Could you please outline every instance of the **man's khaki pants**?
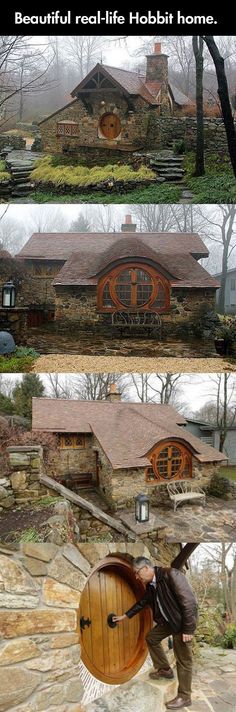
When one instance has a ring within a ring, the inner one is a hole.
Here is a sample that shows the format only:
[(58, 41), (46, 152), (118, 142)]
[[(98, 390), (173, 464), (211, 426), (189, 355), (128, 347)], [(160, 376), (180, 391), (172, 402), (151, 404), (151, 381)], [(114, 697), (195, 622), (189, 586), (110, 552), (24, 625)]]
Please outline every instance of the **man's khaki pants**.
[(162, 640), (171, 635), (173, 636), (173, 645), (177, 666), (178, 688), (178, 695), (184, 698), (191, 698), (192, 667), (192, 642), (184, 643), (182, 639), (182, 634), (173, 634), (169, 625), (167, 624), (158, 624), (146, 635), (146, 640), (153, 663), (155, 669), (160, 670), (170, 667), (168, 660), (161, 644)]

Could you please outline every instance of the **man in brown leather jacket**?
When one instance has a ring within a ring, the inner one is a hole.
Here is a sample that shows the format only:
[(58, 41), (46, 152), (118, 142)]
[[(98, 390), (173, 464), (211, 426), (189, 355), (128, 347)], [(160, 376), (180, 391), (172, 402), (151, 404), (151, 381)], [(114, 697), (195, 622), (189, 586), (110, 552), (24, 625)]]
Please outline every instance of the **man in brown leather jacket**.
[(153, 618), (156, 624), (146, 636), (147, 645), (154, 665), (154, 671), (149, 674), (152, 679), (173, 679), (174, 675), (161, 644), (162, 640), (172, 635), (174, 651), (177, 664), (178, 692), (176, 697), (166, 704), (167, 709), (177, 710), (191, 705), (192, 657), (192, 640), (197, 621), (197, 601), (185, 575), (175, 568), (154, 567), (149, 559), (140, 556), (132, 561), (135, 574), (146, 586), (145, 596), (135, 604), (123, 616), (114, 616), (113, 621), (118, 623), (127, 617), (131, 618), (142, 610), (145, 606), (150, 606), (153, 612)]

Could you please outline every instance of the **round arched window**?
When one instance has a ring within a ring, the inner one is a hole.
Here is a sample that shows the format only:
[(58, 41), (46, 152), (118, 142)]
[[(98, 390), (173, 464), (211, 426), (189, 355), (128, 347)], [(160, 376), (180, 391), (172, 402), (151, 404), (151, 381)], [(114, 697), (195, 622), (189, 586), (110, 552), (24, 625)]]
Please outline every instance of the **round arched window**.
[(101, 118), (99, 124), (100, 130), (103, 136), (108, 139), (111, 140), (115, 139), (120, 134), (121, 130), (121, 123), (119, 118), (116, 114), (112, 113), (105, 113)]
[(173, 441), (168, 441), (158, 446), (151, 452), (150, 457), (151, 466), (147, 468), (146, 477), (147, 481), (154, 482), (157, 480), (162, 481), (166, 481), (190, 478), (192, 477), (192, 456), (189, 450), (181, 443)]
[(98, 306), (102, 311), (111, 310), (142, 310), (150, 308), (154, 311), (160, 312), (166, 310), (169, 306), (170, 295), (168, 282), (165, 278), (157, 274), (155, 270), (148, 266), (141, 266), (137, 264), (133, 264), (114, 269), (110, 274), (103, 278), (99, 284), (98, 291)]

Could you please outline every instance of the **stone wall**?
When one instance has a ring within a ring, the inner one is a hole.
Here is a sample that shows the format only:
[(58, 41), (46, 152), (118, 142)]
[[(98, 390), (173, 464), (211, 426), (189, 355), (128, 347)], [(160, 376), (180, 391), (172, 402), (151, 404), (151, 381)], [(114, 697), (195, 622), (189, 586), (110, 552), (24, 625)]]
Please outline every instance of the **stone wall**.
[[(152, 110), (149, 115), (149, 122), (146, 141), (146, 147), (150, 149), (161, 148), (165, 149), (176, 142), (180, 141), (184, 141), (185, 147), (187, 151), (195, 149), (196, 145), (197, 123), (196, 118), (184, 116), (158, 117), (155, 111)], [(205, 149), (214, 154), (220, 151), (227, 151), (227, 142), (225, 130), (223, 122), (221, 118), (210, 118), (204, 117), (204, 124)]]
[[(150, 556), (149, 549), (141, 542), (133, 544), (94, 544), (66, 545), (60, 548), (51, 544), (23, 544), (19, 550), (8, 555), (0, 554), (0, 673), (1, 677), (0, 696), (0, 712), (15, 710), (19, 712), (54, 712), (78, 712), (83, 708), (84, 687), (80, 665), (81, 653), (78, 621), (81, 594), (94, 565), (106, 557), (116, 554), (129, 559), (138, 555)], [(161, 542), (154, 563), (165, 565), (169, 565), (180, 549), (179, 545), (166, 545)]]
[[(166, 484), (152, 484), (147, 482), (145, 476), (145, 468), (113, 469), (110, 463), (106, 457), (98, 441), (94, 438), (96, 448), (98, 449), (100, 461), (99, 476), (99, 486), (103, 495), (110, 506), (114, 510), (134, 507), (134, 498), (141, 492), (149, 496), (151, 504), (157, 506), (169, 501), (169, 496), (167, 491)], [(212, 479), (219, 471), (221, 465), (213, 463), (200, 463), (193, 457), (192, 468), (192, 476), (199, 486), (206, 488), (209, 486)]]
[(23, 139), (21, 135), (15, 135), (4, 133), (5, 134), (0, 134), (0, 150), (4, 149), (7, 146), (12, 146), (13, 149), (17, 150), (21, 149), (25, 149), (26, 145), (26, 142), (24, 138)]
[[(77, 154), (80, 153), (79, 149), (79, 145), (93, 147), (98, 150), (101, 146), (114, 148), (124, 146), (124, 148), (131, 145), (136, 146), (144, 143), (146, 135), (148, 123), (148, 105), (140, 96), (133, 99), (128, 99), (121, 93), (110, 91), (106, 91), (105, 100), (101, 102), (100, 94), (91, 93), (87, 93), (83, 100), (79, 98), (75, 100), (55, 114), (44, 121), (39, 127), (41, 133), (43, 150), (54, 153), (61, 153), (64, 147)], [(121, 132), (119, 136), (111, 142), (102, 136), (99, 127), (99, 121), (103, 114), (112, 112), (119, 117), (121, 124)], [(77, 122), (78, 126), (79, 135), (72, 137), (57, 136), (57, 122), (66, 120)], [(104, 161), (108, 162), (106, 156)]]
[(11, 278), (16, 286), (16, 306), (21, 307), (37, 305), (47, 307), (55, 306), (55, 291), (52, 282), (55, 276), (62, 267), (63, 262), (57, 263), (55, 267), (50, 267), (50, 272), (42, 276), (36, 275), (34, 266), (30, 265), (28, 261), (20, 260), (16, 258), (8, 258), (0, 260), (0, 293), (5, 282)]
[(60, 448), (59, 454), (56, 458), (56, 467), (58, 475), (71, 474), (89, 473), (93, 474), (94, 481), (96, 481), (96, 455), (93, 448), (93, 439), (92, 435), (84, 434), (84, 447), (78, 448)]
[[(75, 286), (73, 287), (56, 287), (56, 300), (55, 319), (61, 326), (69, 323), (74, 324), (78, 321), (81, 326), (96, 326), (100, 329), (110, 329), (111, 317), (109, 313), (99, 314), (97, 310), (97, 286)], [(181, 328), (190, 326), (196, 322), (196, 315), (203, 304), (208, 303), (209, 311), (215, 309), (215, 289), (172, 289), (170, 309), (167, 313), (163, 313), (161, 317), (165, 333), (177, 334)]]
[(9, 465), (9, 469), (0, 480), (0, 511), (11, 508), (15, 505), (25, 504), (43, 495), (46, 490), (41, 486), (39, 481), (40, 475), (43, 470), (43, 450), (41, 446), (12, 446), (7, 449)]

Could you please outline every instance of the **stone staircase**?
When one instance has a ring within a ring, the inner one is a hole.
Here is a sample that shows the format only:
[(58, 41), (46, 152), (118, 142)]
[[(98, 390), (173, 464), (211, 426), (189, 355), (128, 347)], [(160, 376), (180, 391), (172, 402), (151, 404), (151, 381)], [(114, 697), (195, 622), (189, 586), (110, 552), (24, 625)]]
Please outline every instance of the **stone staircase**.
[(35, 153), (31, 154), (29, 150), (23, 151), (13, 151), (7, 155), (6, 160), (7, 168), (11, 175), (11, 185), (12, 189), (11, 193), (13, 198), (22, 198), (28, 195), (34, 187), (30, 174), (33, 169), (35, 161), (38, 159), (39, 155)]
[(183, 179), (185, 172), (183, 166), (183, 156), (175, 156), (172, 150), (165, 150), (158, 152), (153, 152), (150, 154), (150, 167), (155, 173), (156, 171), (158, 177), (163, 179), (168, 182), (175, 183), (181, 183)]

